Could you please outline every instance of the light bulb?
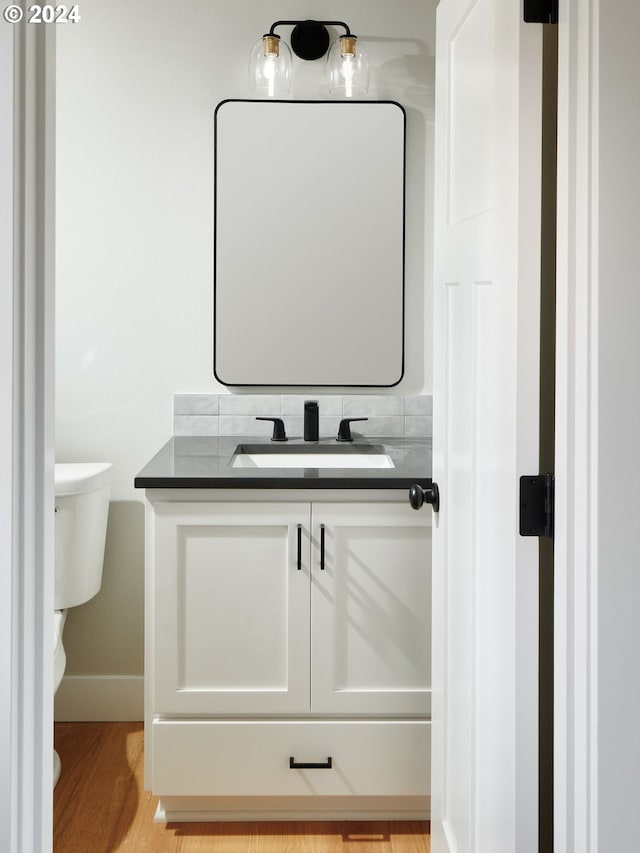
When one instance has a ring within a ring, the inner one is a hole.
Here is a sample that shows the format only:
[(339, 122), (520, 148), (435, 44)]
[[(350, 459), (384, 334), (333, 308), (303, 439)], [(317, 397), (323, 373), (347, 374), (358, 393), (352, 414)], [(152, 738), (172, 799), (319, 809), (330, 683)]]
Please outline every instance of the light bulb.
[(365, 95), (369, 86), (369, 65), (366, 52), (356, 37), (350, 34), (339, 37), (330, 48), (327, 59), (328, 63), (329, 89), (331, 94), (348, 98)]
[(249, 82), (252, 93), (269, 98), (288, 96), (291, 76), (291, 53), (287, 45), (281, 42), (278, 35), (266, 34), (254, 46), (251, 52), (249, 63)]
[(267, 97), (275, 97), (275, 84), (277, 73), (276, 63), (277, 59), (272, 56), (266, 56), (263, 68), (263, 73), (267, 87)]
[(354, 74), (353, 61), (354, 57), (352, 56), (348, 55), (343, 57), (342, 74), (344, 78), (345, 96), (349, 98), (353, 96), (353, 78)]

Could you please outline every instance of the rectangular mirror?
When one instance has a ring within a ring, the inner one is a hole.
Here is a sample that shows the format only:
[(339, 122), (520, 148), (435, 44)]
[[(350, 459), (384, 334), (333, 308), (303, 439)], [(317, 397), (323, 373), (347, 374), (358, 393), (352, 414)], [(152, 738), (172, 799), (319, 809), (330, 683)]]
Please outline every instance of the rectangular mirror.
[(214, 375), (224, 385), (391, 387), (399, 382), (404, 372), (404, 218), (405, 112), (396, 102), (262, 101), (226, 100), (217, 106), (215, 118), (215, 269), (214, 292)]

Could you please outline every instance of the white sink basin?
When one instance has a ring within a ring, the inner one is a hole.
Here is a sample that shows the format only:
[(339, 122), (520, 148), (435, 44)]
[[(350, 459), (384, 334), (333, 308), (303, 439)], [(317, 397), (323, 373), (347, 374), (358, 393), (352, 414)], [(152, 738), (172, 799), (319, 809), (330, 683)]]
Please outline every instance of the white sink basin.
[(357, 449), (338, 447), (317, 447), (312, 449), (302, 446), (275, 447), (256, 445), (239, 445), (230, 462), (232, 468), (283, 468), (350, 469), (374, 469), (395, 468), (394, 463), (382, 446), (367, 446)]

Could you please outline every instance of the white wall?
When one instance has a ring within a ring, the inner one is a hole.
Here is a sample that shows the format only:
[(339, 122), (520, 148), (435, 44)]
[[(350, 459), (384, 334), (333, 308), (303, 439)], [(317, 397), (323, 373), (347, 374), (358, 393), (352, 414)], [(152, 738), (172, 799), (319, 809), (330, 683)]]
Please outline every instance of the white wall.
[[(172, 434), (172, 393), (223, 393), (212, 376), (213, 113), (223, 98), (248, 97), (246, 71), (250, 47), (275, 20), (290, 18), (343, 19), (367, 43), (374, 73), (370, 97), (397, 99), (407, 110), (406, 376), (396, 393), (430, 393), (431, 191), (435, 0), (306, 0), (246, 0), (242, 3), (219, 0), (96, 0), (82, 8), (82, 22), (58, 28), (56, 443), (58, 460), (107, 460), (115, 465), (103, 588), (95, 600), (70, 613), (65, 633), (69, 673), (134, 675), (143, 672), (143, 495), (133, 489), (133, 476)], [(322, 63), (306, 63), (296, 78), (294, 97), (321, 97)]]

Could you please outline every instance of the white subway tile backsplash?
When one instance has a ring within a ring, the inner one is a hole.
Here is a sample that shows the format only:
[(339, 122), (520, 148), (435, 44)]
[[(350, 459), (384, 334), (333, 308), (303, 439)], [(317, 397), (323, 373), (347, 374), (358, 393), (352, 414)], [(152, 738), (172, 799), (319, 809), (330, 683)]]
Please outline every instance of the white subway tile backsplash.
[(400, 396), (366, 395), (350, 395), (343, 398), (343, 416), (348, 417), (373, 416), (377, 417), (388, 416), (404, 416), (404, 397)]
[(405, 436), (410, 437), (415, 437), (428, 438), (432, 436), (432, 416), (405, 416)]
[(324, 417), (319, 417), (319, 431), (321, 439), (332, 438), (336, 438), (338, 433), (339, 424), (341, 419), (340, 415)]
[(281, 395), (281, 414), (285, 416), (289, 415), (302, 417), (304, 401), (311, 398), (310, 396), (288, 395)]
[(367, 421), (362, 422), (358, 422), (351, 424), (351, 434), (355, 436), (360, 435), (367, 437), (380, 437), (384, 436), (393, 437), (400, 437), (404, 436), (404, 418), (397, 416), (389, 416), (387, 417), (369, 417)]
[(219, 411), (220, 415), (243, 415), (266, 416), (280, 416), (281, 412), (281, 399), (279, 395), (222, 395), (219, 397), (220, 407)]
[(220, 415), (219, 420), (219, 435), (224, 436), (252, 436), (259, 437), (263, 436), (270, 437), (273, 432), (273, 423), (266, 421), (257, 421), (254, 416), (244, 415)]
[(203, 415), (180, 415), (176, 414), (174, 417), (174, 434), (177, 436), (192, 436), (196, 435), (209, 436), (218, 436), (219, 420), (217, 416)]
[[(285, 426), (286, 436), (291, 439), (303, 437), (303, 416), (297, 417), (298, 416), (283, 415), (283, 419)], [(319, 430), (322, 430), (321, 425)]]
[(421, 416), (432, 415), (432, 396), (422, 395), (418, 395), (414, 396), (405, 396), (405, 416)]
[(281, 410), (283, 415), (302, 415), (304, 408), (304, 402), (307, 400), (317, 400), (319, 405), (319, 410), (321, 415), (340, 416), (342, 413), (343, 401), (343, 397), (338, 395), (321, 395), (307, 394), (305, 395), (283, 395), (281, 399)]
[(257, 421), (256, 417), (282, 417), (288, 438), (301, 438), (303, 433), (303, 413), (304, 401), (310, 399), (318, 400), (320, 415), (320, 435), (322, 439), (336, 437), (341, 417), (367, 417), (367, 421), (353, 423), (352, 434), (373, 437), (393, 436), (432, 437), (432, 399), (430, 395), (325, 395), (309, 393), (305, 394), (264, 395), (258, 394), (236, 395), (174, 394), (174, 430), (176, 435), (222, 435), (253, 436), (258, 437), (271, 436), (273, 427), (269, 422)]
[(219, 411), (219, 397), (216, 395), (192, 394), (174, 394), (174, 415), (218, 415)]

